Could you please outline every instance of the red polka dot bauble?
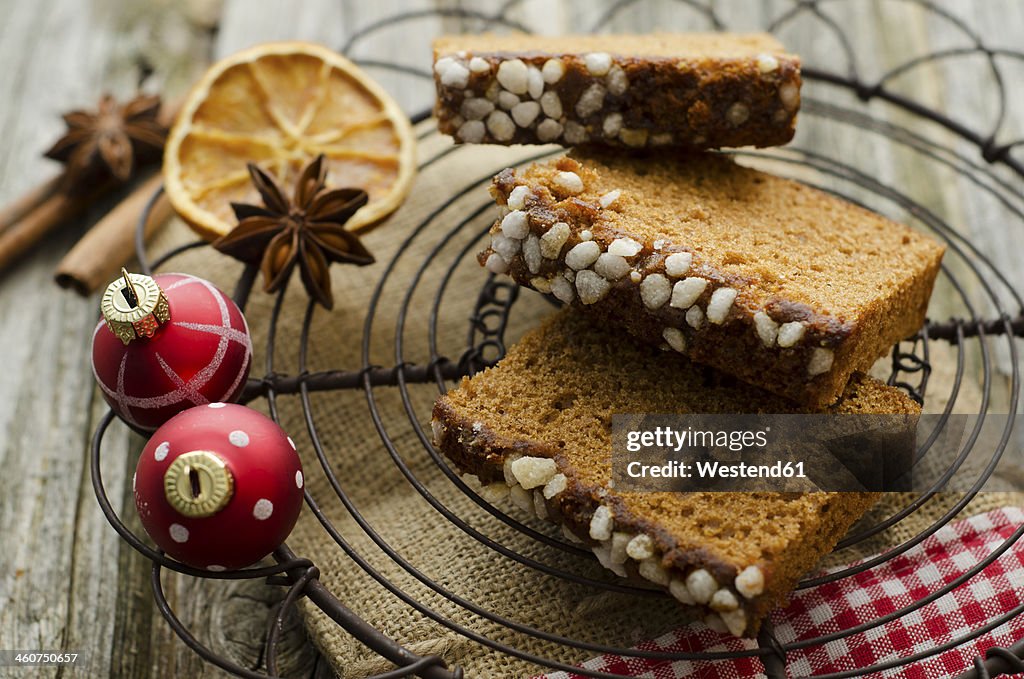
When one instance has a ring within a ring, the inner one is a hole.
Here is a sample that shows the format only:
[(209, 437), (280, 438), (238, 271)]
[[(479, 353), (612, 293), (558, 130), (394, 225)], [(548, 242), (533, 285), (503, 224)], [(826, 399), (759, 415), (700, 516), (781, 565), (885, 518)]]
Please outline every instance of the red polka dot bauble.
[(171, 557), (189, 566), (212, 571), (242, 568), (258, 561), (284, 542), (296, 523), (302, 505), (304, 480), (300, 461), (293, 442), (277, 424), (259, 412), (241, 405), (216, 403), (185, 410), (159, 428), (145, 446), (137, 466), (133, 494), (142, 525), (155, 543)]
[(184, 274), (161, 274), (151, 277), (123, 272), (123, 276), (108, 287), (101, 301), (103, 317), (94, 333), (92, 347), (93, 372), (105, 399), (119, 417), (136, 430), (150, 432), (186, 408), (216, 402), (233, 402), (240, 396), (249, 373), (252, 353), (250, 336), (243, 314), (231, 299), (207, 280)]

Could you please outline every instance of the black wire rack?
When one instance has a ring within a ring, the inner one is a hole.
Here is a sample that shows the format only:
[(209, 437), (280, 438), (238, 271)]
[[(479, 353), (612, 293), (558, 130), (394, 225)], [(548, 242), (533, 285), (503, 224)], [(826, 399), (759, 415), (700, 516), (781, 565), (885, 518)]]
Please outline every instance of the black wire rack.
[[(396, 388), (419, 443), (418, 454), (427, 456), (448, 480), (447, 494), (465, 494), (492, 516), (547, 548), (592, 561), (590, 551), (540, 532), (492, 506), (469, 487), (433, 447), (410, 397), (409, 385), (431, 383), (443, 394), (451, 381), (493, 364), (505, 354), (505, 332), (520, 291), (515, 285), (481, 273), (481, 287), (468, 323), (464, 348), (447, 353), (437, 340), (441, 305), (456, 267), (469, 265), (486, 232), (477, 219), (492, 207), (483, 190), (492, 172), (454, 190), (448, 200), (413, 227), (382, 274), (367, 309), (362, 338), (362, 364), (326, 371), (307, 370), (314, 305), (307, 306), (301, 331), (297, 374), (275, 372), (274, 344), (285, 291), (278, 294), (269, 321), (264, 377), (249, 379), (242, 402), (265, 398), (272, 418), (278, 419), (277, 396), (297, 394), (319, 465), (339, 501), (363, 533), (404, 572), (467, 611), (514, 631), (570, 649), (652, 659), (717, 661), (757, 656), (769, 678), (785, 678), (792, 658), (835, 641), (856, 638), (925, 606), (969, 583), (1024, 536), (1022, 525), (986, 556), (949, 582), (901, 609), (826, 635), (790, 643), (779, 642), (766, 621), (755, 648), (735, 652), (669, 653), (597, 644), (536, 628), (485, 609), (419, 571), (363, 513), (338, 480), (320, 436), (311, 402), (313, 392), (360, 390), (395, 472), (443, 518), (503, 557), (541, 572), (594, 588), (652, 596), (651, 590), (588, 578), (576, 572), (561, 570), (495, 541), (450, 510), (445, 494), (432, 492), (407, 463), (410, 451), (399, 451), (376, 395), (382, 387)], [(880, 136), (953, 173), (986, 199), (996, 201), (1011, 217), (1007, 240), (1024, 227), (1024, 166), (1013, 153), (1024, 141), (999, 142), (1007, 117), (1005, 63), (1024, 62), (1024, 52), (990, 47), (960, 18), (928, 0), (885, 0), (918, 6), (933, 19), (953, 26), (967, 44), (918, 56), (867, 82), (858, 70), (855, 45), (829, 13), (829, 6), (845, 0), (794, 0), (764, 28), (774, 33), (809, 15), (833, 35), (847, 65), (844, 73), (804, 65), (803, 78), (825, 95), (833, 89), (854, 94), (851, 105), (804, 95), (802, 116)], [(94, 434), (91, 461), (92, 482), (102, 512), (124, 540), (152, 562), (152, 588), (159, 610), (178, 636), (205, 660), (237, 676), (261, 678), (278, 674), (278, 642), (287, 610), (304, 596), (353, 637), (396, 666), (375, 679), (417, 675), (433, 679), (462, 677), (463, 671), (436, 655), (417, 656), (358, 616), (320, 583), (318, 566), (282, 545), (273, 555), (276, 564), (233, 572), (207, 572), (171, 560), (128, 529), (111, 505), (103, 485), (101, 458), (103, 437), (115, 417), (108, 412)], [(948, 245), (942, 274), (963, 310), (962, 318), (927, 323), (917, 336), (893, 348), (889, 381), (923, 404), (928, 393), (931, 343), (943, 341), (956, 349), (955, 372), (937, 428), (945, 426), (970, 369), (965, 349), (977, 347), (981, 396), (977, 428), (991, 411), (997, 350), (1009, 357), (1008, 412), (1017, 413), (1020, 383), (1016, 337), (1024, 337), (1024, 300), (1002, 271), (964, 236), (931, 209), (865, 171), (816, 149), (789, 146), (783, 151), (735, 152), (772, 160), (778, 167), (809, 168), (830, 181), (821, 187), (852, 199), (857, 190), (908, 214)], [(183, 625), (164, 596), (160, 575), (164, 569), (192, 577), (219, 579), (260, 578), (287, 591), (270, 624), (264, 654), (266, 674), (245, 668), (215, 654)], [(998, 103), (995, 119), (983, 128), (949, 116), (900, 93), (891, 82), (927, 63), (940, 63), (966, 57), (980, 58), (996, 84)], [(306, 486), (305, 502), (324, 530), (353, 563), (410, 609), (483, 646), (548, 668), (597, 677), (618, 676), (580, 668), (555, 657), (539, 657), (460, 624), (412, 596), (378, 570), (330, 521)], [(800, 589), (833, 582), (876, 567), (912, 549), (946, 525), (982, 491), (1008, 447), (1013, 419), (1009, 417), (1001, 438), (984, 453), (987, 463), (961, 498), (938, 519), (877, 557), (800, 582)], [(395, 324), (392, 367), (370, 363), (372, 337), (385, 284), (392, 283), (396, 265), (423, 242), (437, 243), (419, 263), (411, 280), (397, 282), (405, 291)], [(477, 28), (528, 30), (511, 18), (519, 0), (509, 0), (494, 15), (461, 8), (402, 13), (360, 29), (341, 49), (345, 53), (380, 31), (432, 16), (461, 19)], [(845, 537), (837, 548), (854, 546), (893, 528), (935, 497), (973, 451), (980, 430), (975, 429), (945, 474), (903, 508)], [(1024, 597), (1018, 605), (957, 638), (923, 651), (849, 671), (820, 675), (835, 679), (904, 668), (976, 639), (1024, 613)], [(428, 325), (429, 361), (409, 362), (403, 337), (412, 297), (434, 284)], [(991, 648), (961, 675), (978, 679), (1024, 671), (1024, 639), (1007, 648)], [(143, 243), (143, 228), (158, 192), (142, 215), (137, 233), (137, 253), (147, 273), (204, 242), (187, 243), (150, 262)], [(727, 30), (711, 3), (676, 0), (703, 19), (705, 29)], [(913, 126), (879, 120), (867, 104), (879, 100), (912, 116)], [(392, 62), (356, 59), (361, 64), (430, 79), (430, 71)], [(238, 282), (232, 297), (244, 309), (258, 271), (248, 266)], [(621, 0), (609, 6), (589, 30), (598, 32), (638, 0)], [(922, 125), (951, 132), (958, 144), (941, 144), (921, 132)], [(443, 247), (454, 235), (470, 234), (467, 244), (453, 256)], [(461, 149), (450, 144), (431, 157), (421, 159), (421, 169)], [(478, 196), (478, 206), (453, 214), (450, 203)], [(439, 133), (429, 122), (423, 122), (420, 141)], [(443, 276), (425, 276), (428, 266), (442, 266)], [(428, 111), (413, 120), (427, 121)]]

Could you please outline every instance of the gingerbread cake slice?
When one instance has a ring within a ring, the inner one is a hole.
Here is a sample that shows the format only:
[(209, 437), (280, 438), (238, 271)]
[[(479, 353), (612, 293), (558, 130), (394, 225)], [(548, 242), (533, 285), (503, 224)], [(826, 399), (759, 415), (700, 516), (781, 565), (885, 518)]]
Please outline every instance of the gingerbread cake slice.
[(769, 34), (699, 34), (599, 35), (576, 36), (464, 35), (442, 37), (434, 42), (434, 70), (437, 98), (435, 109), (439, 130), (460, 142), (508, 144), (558, 143), (567, 146), (587, 143), (632, 148), (663, 146), (694, 149), (781, 145), (792, 139), (800, 98), (800, 61)]
[(505, 213), (491, 229), (490, 246), (480, 254), (480, 262), (493, 272), (508, 272), (518, 283), (552, 295), (635, 336), (714, 367), (771, 392), (810, 406), (827, 405), (838, 398), (852, 373), (866, 370), (895, 343), (912, 335), (921, 328), (945, 247), (902, 224), (802, 184), (739, 166), (724, 154), (625, 154), (588, 149), (520, 170), (506, 169), (495, 177), (491, 192)]
[[(621, 492), (611, 487), (611, 420), (614, 413), (781, 413), (806, 412), (779, 398), (679, 356), (622, 337), (619, 332), (571, 310), (562, 310), (511, 348), (499, 365), (463, 380), (460, 387), (439, 398), (433, 410), (434, 443), (463, 472), (479, 477), (486, 498), (497, 503), (506, 497), (525, 510), (562, 525), (567, 538), (588, 544), (605, 567), (624, 577), (643, 578), (662, 587), (716, 629), (738, 635), (756, 635), (763, 616), (783, 602), (805, 572), (811, 569), (878, 497), (871, 493), (739, 493)], [(849, 382), (840, 401), (824, 412), (917, 414), (920, 407), (900, 391), (859, 373)]]

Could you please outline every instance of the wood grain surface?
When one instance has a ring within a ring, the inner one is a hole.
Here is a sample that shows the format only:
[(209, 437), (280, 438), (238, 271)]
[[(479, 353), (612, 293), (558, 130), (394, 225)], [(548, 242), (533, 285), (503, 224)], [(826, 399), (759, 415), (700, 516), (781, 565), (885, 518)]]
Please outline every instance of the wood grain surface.
[[(0, 677), (218, 677), (225, 673), (204, 663), (177, 638), (158, 613), (150, 590), (148, 562), (119, 540), (99, 511), (90, 482), (87, 451), (91, 434), (106, 408), (94, 387), (89, 367), (89, 341), (98, 316), (98, 296), (86, 299), (58, 288), (52, 281), (54, 265), (85, 229), (113, 204), (113, 198), (46, 240), (0, 279), (0, 649), (80, 651), (76, 667), (20, 669), (0, 666)], [(0, 0), (0, 203), (6, 203), (55, 173), (55, 165), (40, 155), (61, 132), (60, 112), (94, 104), (103, 91), (128, 97), (138, 85), (171, 96), (181, 93), (211, 59), (264, 40), (305, 39), (339, 48), (372, 23), (402, 11), (445, 7), (489, 13), (506, 4), (501, 0), (455, 4), (422, 0), (226, 0)], [(870, 168), (881, 183), (898, 187), (939, 213), (997, 264), (1018, 290), (1024, 290), (1024, 268), (1020, 263), (1021, 228), (971, 184), (880, 136), (868, 142), (839, 127), (814, 126), (797, 140), (803, 148), (819, 148)], [(785, 42), (799, 45), (805, 64), (842, 64), (844, 57), (830, 26), (842, 26), (855, 48), (857, 72), (869, 80), (893, 65), (928, 51), (971, 44), (957, 25), (906, 0), (855, 0), (822, 4), (827, 20), (794, 21), (779, 32)], [(247, 667), (259, 668), (268, 615), (283, 593), (260, 582), (218, 583), (165, 575), (164, 583), (170, 603), (193, 633), (219, 653)], [(902, 91), (961, 120), (989, 120), (994, 115), (996, 84), (991, 72), (948, 61), (929, 64), (893, 81)], [(422, 71), (429, 70), (429, 41), (440, 32), (479, 31), (479, 22), (451, 16), (419, 18), (354, 40), (349, 55), (366, 60), (394, 59)], [(939, 8), (966, 20), (991, 47), (1017, 47), (1024, 32), (1024, 5), (1017, 0), (939, 1)], [(131, 497), (131, 476), (143, 439), (113, 426), (104, 443), (104, 480), (111, 499), (133, 529), (139, 530)], [(542, 33), (587, 29), (610, 9), (609, 1), (559, 3), (531, 0), (509, 12), (509, 18)], [(613, 31), (707, 28), (700, 14), (685, 3), (666, 0), (628, 3), (606, 27)], [(763, 27), (795, 2), (709, 1), (733, 29)], [(432, 104), (432, 87), (408, 75), (378, 67), (368, 68), (411, 114)], [(318, 676), (326, 671), (294, 618), (283, 649), (283, 669), (288, 676)], [(1006, 85), (1006, 121), (999, 140), (1024, 138), (1024, 65), (1012, 63)], [(910, 115), (874, 101), (869, 108), (877, 118), (915, 127)], [(929, 136), (949, 143), (974, 162), (982, 162), (976, 148), (939, 130), (927, 129)], [(1009, 355), (997, 352), (995, 380), (1008, 384)], [(999, 169), (998, 175), (1021, 191), (1021, 179)], [(813, 91), (828, 98), (834, 91), (822, 88)], [(968, 293), (978, 293), (978, 284), (970, 280)], [(943, 317), (942, 299), (932, 309)], [(952, 300), (948, 312), (962, 311)]]

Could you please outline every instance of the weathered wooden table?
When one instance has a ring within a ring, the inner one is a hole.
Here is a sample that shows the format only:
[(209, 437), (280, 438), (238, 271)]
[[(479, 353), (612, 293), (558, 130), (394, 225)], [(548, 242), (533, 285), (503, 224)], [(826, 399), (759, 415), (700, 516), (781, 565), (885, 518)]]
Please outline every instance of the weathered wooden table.
[[(52, 279), (55, 263), (87, 226), (109, 207), (109, 201), (54, 235), (0, 277), (0, 630), (0, 649), (78, 650), (83, 656), (75, 668), (23, 670), (0, 666), (0, 676), (209, 677), (223, 674), (202, 662), (179, 641), (157, 613), (150, 591), (148, 563), (118, 539), (100, 514), (89, 479), (88, 449), (91, 433), (106, 407), (93, 385), (89, 367), (89, 339), (98, 314), (98, 296), (85, 299), (57, 288)], [(209, 60), (263, 40), (300, 38), (340, 47), (363, 27), (402, 10), (453, 6), (427, 0), (305, 0), (187, 0), (0, 0), (0, 129), (4, 134), (0, 165), (0, 202), (8, 201), (56, 171), (40, 154), (61, 132), (60, 111), (93, 105), (102, 91), (130, 95), (143, 74), (145, 88), (171, 95), (182, 92)], [(175, 577), (166, 594), (185, 623), (219, 652), (244, 665), (257, 668), (268, 612), (281, 594), (259, 582), (210, 584)], [(858, 67), (868, 74), (921, 52), (970, 43), (954, 24), (925, 14), (917, 3), (893, 0), (826, 3), (827, 15), (854, 37)], [(1024, 268), (1000, 221), (981, 213), (964, 185), (935, 184), (927, 168), (904, 165), (905, 155), (874, 147), (853, 153), (875, 153), (881, 181), (910, 185), (961, 219), (953, 221), (999, 266), (1019, 290), (1024, 289)], [(429, 41), (435, 34), (478, 29), (473, 20), (432, 15), (356, 40), (350, 54), (367, 60), (388, 55), (425, 72), (429, 67)], [(915, 72), (908, 87), (939, 110), (991, 110), (991, 79), (962, 77), (941, 63)], [(937, 6), (965, 19), (993, 47), (1017, 47), (1024, 32), (1024, 5), (1017, 0), (939, 1)], [(572, 31), (590, 26), (612, 6), (610, 2), (558, 4), (534, 0), (514, 9), (509, 16), (542, 32)], [(706, 28), (699, 14), (682, 2), (631, 2), (610, 21), (611, 30)], [(106, 488), (124, 515), (133, 511), (130, 477), (142, 439), (112, 427), (105, 442)], [(763, 26), (794, 2), (709, 1), (736, 29)], [(421, 110), (432, 102), (429, 85), (401, 73), (371, 66), (371, 71), (410, 113)], [(310, 676), (325, 671), (295, 620), (286, 643), (285, 668), (291, 676)], [(1006, 85), (1008, 110), (1004, 139), (1024, 137), (1024, 68), (1016, 64)], [(804, 22), (780, 36), (810, 46), (804, 62), (831, 58), (827, 23)], [(492, 12), (506, 3), (502, 0), (458, 4), (473, 11)], [(878, 117), (900, 119), (900, 113), (879, 107)]]

